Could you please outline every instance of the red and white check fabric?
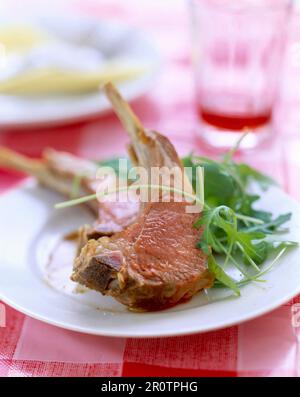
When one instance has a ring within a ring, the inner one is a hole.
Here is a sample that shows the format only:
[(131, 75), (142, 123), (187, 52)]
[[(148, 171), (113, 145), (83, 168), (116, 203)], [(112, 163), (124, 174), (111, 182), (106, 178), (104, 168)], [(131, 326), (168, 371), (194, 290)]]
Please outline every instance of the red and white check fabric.
[[(57, 328), (30, 318), (6, 306), (6, 327), (0, 327), (0, 376), (225, 376), (300, 376), (300, 329), (292, 327), (292, 304), (300, 301), (300, 296), (292, 302), (258, 319), (224, 330), (197, 335), (162, 339), (130, 339), (99, 337), (81, 334)], [(185, 3), (178, 0), (159, 2), (131, 0), (127, 2), (113, 1), (94, 1), (87, 0), (76, 5), (75, 10), (84, 14), (97, 15), (132, 24), (149, 32), (161, 50), (166, 60), (161, 74), (149, 94), (135, 103), (134, 107), (146, 126), (161, 131), (169, 136), (181, 154), (187, 154), (191, 149), (207, 154), (195, 137), (197, 119), (194, 111), (192, 71), (189, 56), (189, 36)], [(51, 146), (57, 149), (66, 150), (91, 158), (101, 158), (123, 153), (126, 138), (118, 121), (112, 115), (87, 122), (56, 128), (49, 127), (42, 130), (5, 131), (0, 134), (0, 143), (31, 156), (38, 156), (44, 147)], [(242, 159), (275, 177), (290, 194), (300, 200), (300, 120), (297, 108), (300, 102), (300, 95), (288, 87), (278, 113), (278, 135), (271, 145), (254, 152), (243, 155)], [(4, 190), (13, 186), (21, 178), (17, 174), (0, 170), (0, 189)], [(296, 86), (297, 70), (293, 69), (291, 85)], [(300, 37), (300, 30), (293, 32), (293, 41)], [(300, 69), (298, 69), (298, 82), (300, 78)]]

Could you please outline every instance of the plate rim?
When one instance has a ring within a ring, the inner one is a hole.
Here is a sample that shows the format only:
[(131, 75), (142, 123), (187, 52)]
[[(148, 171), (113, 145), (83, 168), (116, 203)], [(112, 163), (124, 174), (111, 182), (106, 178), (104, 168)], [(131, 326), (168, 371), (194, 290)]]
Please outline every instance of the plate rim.
[[(298, 292), (292, 294), (288, 297), (277, 301), (271, 306), (263, 310), (258, 310), (250, 316), (244, 315), (242, 319), (230, 321), (222, 325), (203, 328), (200, 330), (195, 329), (161, 333), (145, 333), (141, 334), (131, 333), (124, 333), (101, 331), (98, 332), (84, 327), (68, 325), (55, 320), (51, 320), (46, 317), (40, 315), (36, 315), (29, 310), (27, 310), (9, 300), (0, 296), (0, 300), (14, 309), (29, 317), (47, 324), (71, 331), (90, 335), (111, 337), (116, 338), (134, 338), (138, 339), (149, 338), (163, 338), (179, 336), (184, 336), (197, 334), (201, 334), (209, 332), (217, 331), (239, 325), (255, 319), (274, 311), (288, 302), (300, 293), (300, 285)], [(186, 310), (191, 310), (201, 309), (201, 307), (196, 308), (191, 308)], [(168, 312), (162, 311), (160, 313), (166, 313)]]

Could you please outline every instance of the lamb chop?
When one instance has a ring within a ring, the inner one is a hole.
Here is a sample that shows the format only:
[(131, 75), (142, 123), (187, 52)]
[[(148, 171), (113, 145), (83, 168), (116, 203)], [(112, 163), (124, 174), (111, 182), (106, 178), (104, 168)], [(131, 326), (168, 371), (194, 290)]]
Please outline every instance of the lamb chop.
[[(96, 180), (97, 164), (91, 161), (83, 159), (66, 152), (62, 152), (51, 149), (46, 149), (43, 153), (42, 160), (32, 159), (4, 147), (0, 147), (0, 166), (20, 171), (33, 176), (43, 185), (68, 197), (72, 196), (72, 192), (74, 184), (74, 180), (78, 179), (78, 190), (77, 195), (82, 196), (94, 194), (99, 186), (99, 181)], [(91, 200), (86, 203), (94, 213), (97, 219), (92, 226), (85, 225), (79, 229), (78, 236), (78, 243), (79, 249), (91, 238), (98, 238), (104, 235), (111, 235), (122, 230), (134, 221), (139, 210), (138, 203), (100, 203), (95, 200)]]
[[(75, 261), (72, 280), (98, 291), (105, 295), (110, 295), (131, 309), (140, 310), (157, 310), (172, 306), (191, 297), (199, 291), (212, 285), (213, 277), (207, 268), (205, 254), (196, 247), (200, 234), (193, 226), (200, 215), (186, 212), (187, 202), (163, 202), (162, 196), (158, 202), (149, 202), (142, 206), (136, 222), (111, 237), (105, 237), (89, 240)], [(174, 148), (168, 139), (155, 131), (144, 129), (141, 123), (128, 105), (116, 90), (112, 84), (106, 84), (105, 91), (131, 140), (130, 152), (136, 163), (144, 167), (148, 170), (152, 167), (182, 167), (180, 160)]]
[[(66, 196), (70, 197), (74, 178), (84, 175), (80, 184), (80, 190), (79, 195), (85, 195), (94, 193), (93, 179), (97, 170), (97, 165), (92, 162), (77, 157), (65, 152), (61, 152), (51, 149), (46, 149), (43, 153), (41, 160), (29, 158), (14, 151), (7, 148), (0, 147), (0, 165), (4, 167), (20, 171), (33, 176), (43, 185)], [(96, 214), (98, 210), (98, 206), (96, 201), (89, 201), (88, 204)]]

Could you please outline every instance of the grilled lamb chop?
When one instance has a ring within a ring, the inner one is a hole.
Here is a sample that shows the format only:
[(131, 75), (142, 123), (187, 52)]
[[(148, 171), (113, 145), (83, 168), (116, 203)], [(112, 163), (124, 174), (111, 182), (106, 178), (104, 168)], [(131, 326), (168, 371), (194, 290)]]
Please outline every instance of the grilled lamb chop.
[[(213, 277), (207, 269), (205, 254), (195, 247), (199, 237), (199, 232), (192, 226), (199, 215), (186, 212), (187, 202), (165, 202), (161, 200), (155, 203), (149, 202), (143, 206), (135, 223), (111, 237), (103, 237), (97, 240), (92, 239), (88, 241), (75, 261), (72, 279), (90, 288), (111, 296), (132, 309), (145, 310), (156, 310), (166, 308), (189, 298), (202, 289), (210, 287), (213, 281)], [(149, 130), (145, 130), (126, 102), (121, 97), (112, 84), (107, 84), (105, 88), (106, 93), (131, 139), (130, 154), (138, 164), (150, 170), (150, 167), (183, 167), (173, 146), (167, 138), (156, 132)]]
[[(98, 166), (94, 162), (82, 159), (69, 153), (57, 151), (53, 149), (46, 149), (43, 153), (42, 160), (32, 159), (0, 146), (0, 166), (20, 171), (33, 176), (43, 185), (68, 197), (72, 195), (74, 182), (74, 178), (80, 178), (78, 197), (95, 193), (98, 183), (95, 178)], [(95, 200), (91, 200), (86, 203), (95, 214), (97, 219), (92, 226), (86, 225), (79, 230), (79, 249), (91, 238), (98, 238), (104, 235), (111, 235), (122, 230), (135, 220), (139, 209), (138, 203), (100, 203)]]
[[(61, 152), (51, 149), (46, 149), (43, 153), (42, 160), (32, 159), (6, 148), (0, 147), (0, 166), (20, 171), (33, 176), (43, 185), (66, 196), (70, 197), (75, 176), (77, 177), (83, 176), (80, 185), (80, 190), (79, 195), (85, 195), (95, 193), (95, 188), (93, 182), (97, 169), (97, 165), (87, 160), (82, 159), (65, 152)], [(87, 203), (96, 214), (98, 210), (98, 206), (96, 201), (91, 201)]]

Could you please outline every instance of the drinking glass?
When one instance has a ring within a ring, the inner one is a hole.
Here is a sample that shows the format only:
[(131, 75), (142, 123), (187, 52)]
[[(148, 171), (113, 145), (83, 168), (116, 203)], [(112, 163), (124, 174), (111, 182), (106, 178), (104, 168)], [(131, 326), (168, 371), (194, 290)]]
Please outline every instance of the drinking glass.
[(193, 55), (195, 70), (196, 96), (197, 111), (200, 124), (198, 133), (209, 145), (220, 148), (231, 147), (245, 131), (249, 132), (241, 144), (246, 147), (254, 147), (268, 137), (271, 133), (272, 121), (278, 86), (286, 38), (286, 34), (291, 5), (291, 0), (190, 0), (190, 10), (192, 25)]

